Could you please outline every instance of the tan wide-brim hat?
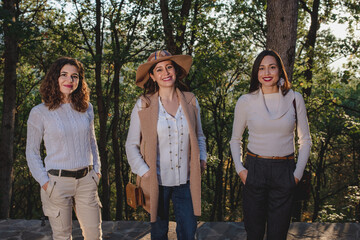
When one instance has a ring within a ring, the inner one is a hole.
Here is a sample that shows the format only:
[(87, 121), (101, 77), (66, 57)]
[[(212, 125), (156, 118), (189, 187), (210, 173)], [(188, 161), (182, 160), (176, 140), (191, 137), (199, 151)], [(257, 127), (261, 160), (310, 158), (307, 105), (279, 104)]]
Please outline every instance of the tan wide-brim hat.
[(155, 64), (156, 64), (163, 61), (170, 60), (174, 61), (177, 64), (183, 68), (186, 72), (186, 74), (188, 74), (192, 63), (192, 57), (189, 55), (173, 55), (167, 51), (166, 50), (162, 50), (160, 51), (156, 51), (149, 56), (146, 63), (140, 65), (137, 70), (136, 75), (136, 85), (142, 88), (144, 88), (144, 84), (148, 81), (150, 76), (149, 73), (150, 68)]

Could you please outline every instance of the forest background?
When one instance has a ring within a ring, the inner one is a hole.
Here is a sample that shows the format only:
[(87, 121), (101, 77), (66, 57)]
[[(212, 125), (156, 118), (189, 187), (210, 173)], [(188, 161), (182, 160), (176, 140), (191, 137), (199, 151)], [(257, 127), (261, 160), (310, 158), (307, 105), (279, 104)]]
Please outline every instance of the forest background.
[[(39, 185), (32, 177), (27, 166), (25, 155), (27, 118), (32, 107), (40, 103), (39, 85), (52, 62), (60, 56), (70, 56), (78, 59), (85, 64), (87, 82), (91, 90), (91, 101), (95, 109), (95, 126), (102, 165), (102, 177), (99, 189), (104, 220), (149, 220), (148, 216), (141, 208), (135, 211), (126, 205), (125, 187), (129, 180), (130, 170), (124, 149), (131, 112), (136, 100), (143, 91), (134, 85), (137, 66), (145, 61), (152, 51), (165, 48), (174, 54), (190, 54), (194, 61), (186, 83), (198, 98), (201, 108), (201, 115), (208, 153), (208, 167), (202, 178), (202, 221), (242, 221), (241, 196), (241, 185), (232, 161), (229, 145), (232, 128), (234, 107), (238, 98), (248, 92), (251, 69), (254, 58), (261, 50), (271, 47), (281, 53), (292, 81), (293, 88), (303, 94), (306, 103), (313, 145), (307, 168), (311, 176), (309, 195), (300, 197), (294, 210), (294, 221), (342, 222), (360, 222), (360, 191), (359, 187), (360, 147), (360, 55), (359, 51), (360, 43), (360, 6), (357, 0), (294, 0), (284, 1), (246, 0), (71, 0), (66, 1), (28, 0), (3, 0), (0, 10), (1, 17), (0, 38), (0, 109), (1, 119), (0, 154), (0, 218), (13, 218), (36, 219), (42, 217)], [(335, 35), (328, 26), (336, 23), (343, 27), (344, 36)], [(346, 59), (340, 69), (332, 66), (340, 59)], [(43, 156), (46, 150), (42, 147)]]

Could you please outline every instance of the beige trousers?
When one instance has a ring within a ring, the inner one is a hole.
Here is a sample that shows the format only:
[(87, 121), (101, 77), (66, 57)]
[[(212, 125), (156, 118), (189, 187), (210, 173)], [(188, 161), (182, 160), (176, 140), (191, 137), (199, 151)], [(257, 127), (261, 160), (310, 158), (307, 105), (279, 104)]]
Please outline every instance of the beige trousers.
[(98, 195), (97, 189), (99, 180), (97, 175), (93, 169), (84, 177), (80, 179), (76, 179), (71, 177), (62, 177), (49, 175), (50, 180), (46, 191), (41, 187), (41, 199), (45, 216), (48, 216), (52, 230), (54, 240), (72, 240), (72, 206), (74, 208), (85, 240), (102, 240), (101, 219), (101, 204)]

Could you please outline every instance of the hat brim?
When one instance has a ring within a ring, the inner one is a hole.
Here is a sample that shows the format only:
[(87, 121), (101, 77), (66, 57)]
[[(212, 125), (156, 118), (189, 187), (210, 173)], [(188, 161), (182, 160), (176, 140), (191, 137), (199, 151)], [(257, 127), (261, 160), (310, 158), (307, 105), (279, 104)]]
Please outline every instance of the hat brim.
[(160, 57), (154, 61), (150, 61), (140, 65), (139, 66), (136, 73), (136, 85), (142, 88), (144, 88), (144, 84), (149, 80), (149, 71), (150, 69), (153, 65), (163, 61), (171, 60), (173, 61), (180, 66), (186, 71), (186, 74), (188, 74), (191, 67), (192, 61), (192, 57), (189, 55), (171, 55), (173, 56)]

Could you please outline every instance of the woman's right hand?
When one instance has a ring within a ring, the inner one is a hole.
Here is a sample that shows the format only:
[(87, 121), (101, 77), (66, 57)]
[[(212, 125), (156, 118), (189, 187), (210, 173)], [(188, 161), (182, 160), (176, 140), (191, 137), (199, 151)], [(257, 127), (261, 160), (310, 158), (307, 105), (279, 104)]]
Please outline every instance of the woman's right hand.
[(243, 170), (239, 172), (239, 177), (240, 175), (241, 180), (245, 186), (245, 183), (247, 178), (248, 170)]
[(49, 181), (45, 183), (42, 187), (46, 192), (49, 182)]

